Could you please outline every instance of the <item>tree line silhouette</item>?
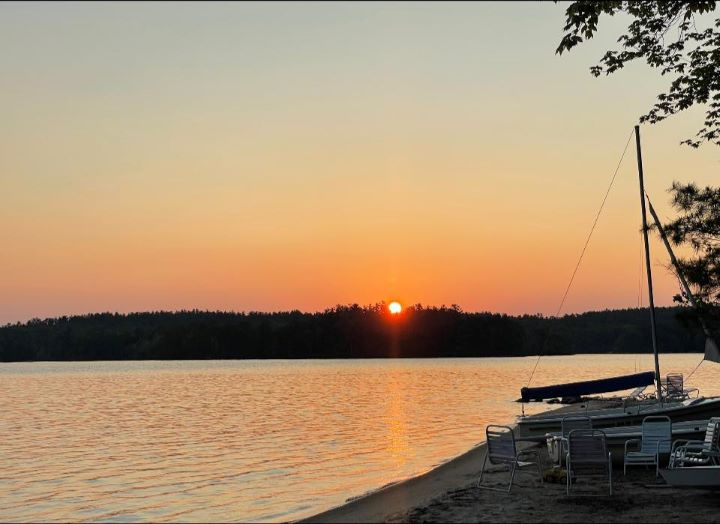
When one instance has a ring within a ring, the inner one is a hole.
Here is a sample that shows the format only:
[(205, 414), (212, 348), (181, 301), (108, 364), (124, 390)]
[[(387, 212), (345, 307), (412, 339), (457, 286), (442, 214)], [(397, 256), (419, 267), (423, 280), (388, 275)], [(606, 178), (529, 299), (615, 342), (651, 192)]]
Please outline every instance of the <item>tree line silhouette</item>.
[[(463, 312), (458, 306), (436, 307), (410, 306), (398, 315), (390, 315), (384, 302), (370, 306), (340, 305), (315, 314), (296, 311), (266, 313), (260, 312), (243, 313), (202, 311), (154, 312), (124, 314), (103, 313), (29, 321), (0, 327), (0, 361), (75, 360), (255, 359), (434, 357), (469, 357), (555, 355), (582, 353), (642, 353), (651, 351), (648, 310), (634, 309), (592, 312), (553, 318), (538, 315), (510, 316), (503, 314)], [(704, 340), (700, 332), (680, 314), (685, 308), (657, 308), (658, 337), (661, 352), (702, 352)]]

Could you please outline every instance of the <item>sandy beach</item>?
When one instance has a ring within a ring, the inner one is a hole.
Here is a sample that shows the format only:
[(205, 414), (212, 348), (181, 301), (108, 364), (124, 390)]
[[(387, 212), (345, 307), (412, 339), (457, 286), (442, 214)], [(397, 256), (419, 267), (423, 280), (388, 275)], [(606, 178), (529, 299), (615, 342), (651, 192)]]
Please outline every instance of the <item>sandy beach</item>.
[[(527, 475), (509, 494), (477, 489), (474, 484), (467, 484), (399, 514), (388, 514), (385, 522), (582, 522), (586, 523), (615, 522), (720, 522), (720, 501), (714, 491), (695, 489), (688, 490), (675, 489), (656, 483), (654, 471), (634, 468), (626, 477), (621, 472), (614, 472), (614, 494), (609, 498), (606, 489), (596, 489), (595, 493), (602, 496), (566, 496), (564, 482), (555, 484), (546, 483), (542, 485)], [(507, 474), (494, 474), (490, 482), (498, 487), (506, 486)]]
[[(310, 523), (391, 522), (622, 522), (720, 522), (720, 499), (713, 490), (671, 488), (656, 479), (653, 468), (633, 468), (624, 476), (621, 467), (615, 467), (613, 473), (614, 494), (608, 497), (607, 485), (581, 485), (583, 494), (566, 495), (564, 480), (541, 483), (537, 475), (530, 471), (517, 476), (511, 494), (477, 488), (477, 481), (486, 449), (482, 443), (458, 457), (422, 475), (383, 489), (302, 521)], [(482, 484), (502, 489), (508, 487), (509, 473), (501, 468), (491, 468)]]
[[(602, 496), (576, 495), (566, 496), (564, 482), (541, 484), (537, 477), (529, 473), (518, 476), (510, 494), (476, 488), (476, 483), (485, 448), (480, 446), (425, 475), (394, 486), (308, 519), (304, 522), (543, 522), (582, 522), (586, 523), (631, 522), (720, 522), (720, 499), (715, 491), (698, 489), (674, 489), (657, 482), (652, 468), (634, 468), (624, 477), (622, 469), (613, 471), (614, 494), (607, 497), (607, 487), (587, 485), (585, 492)], [(509, 477), (507, 472), (494, 469), (482, 483), (499, 488), (506, 488)]]

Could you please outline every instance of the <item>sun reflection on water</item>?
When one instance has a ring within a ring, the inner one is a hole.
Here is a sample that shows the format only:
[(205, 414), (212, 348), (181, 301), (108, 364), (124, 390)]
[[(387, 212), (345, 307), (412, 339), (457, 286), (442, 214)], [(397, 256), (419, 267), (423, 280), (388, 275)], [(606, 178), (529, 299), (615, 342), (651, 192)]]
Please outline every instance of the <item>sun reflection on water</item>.
[(393, 465), (396, 470), (401, 470), (410, 458), (410, 448), (407, 424), (407, 414), (405, 394), (407, 389), (405, 375), (403, 372), (393, 372), (387, 376), (387, 408), (386, 412), (387, 436), (388, 443), (387, 448), (388, 455), (391, 460)]

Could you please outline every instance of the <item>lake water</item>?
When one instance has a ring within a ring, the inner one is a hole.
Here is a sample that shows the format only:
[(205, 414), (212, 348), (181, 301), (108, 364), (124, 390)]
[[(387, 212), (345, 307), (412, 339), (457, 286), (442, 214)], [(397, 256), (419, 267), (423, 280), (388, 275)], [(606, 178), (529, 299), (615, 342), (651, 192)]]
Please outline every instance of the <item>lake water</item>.
[[(308, 516), (395, 481), (417, 475), (465, 451), (482, 440), (487, 423), (512, 423), (521, 409), (514, 401), (527, 381), (535, 358), (473, 359), (298, 361), (175, 361), (0, 364), (0, 521), (288, 521)], [(539, 385), (602, 377), (653, 369), (650, 355), (543, 357), (532, 384)], [(689, 382), (707, 395), (720, 395), (719, 366), (705, 362)], [(689, 374), (699, 361), (700, 355), (662, 355), (662, 373), (677, 371)], [(548, 405), (532, 404), (527, 413), (547, 409)]]

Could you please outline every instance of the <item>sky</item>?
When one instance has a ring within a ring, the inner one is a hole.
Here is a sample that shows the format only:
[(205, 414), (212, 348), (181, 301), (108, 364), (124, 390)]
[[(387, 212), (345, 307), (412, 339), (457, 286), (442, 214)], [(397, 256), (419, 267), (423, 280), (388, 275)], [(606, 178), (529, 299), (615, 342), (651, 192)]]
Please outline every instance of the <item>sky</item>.
[[(250, 311), (289, 310), (317, 311), (339, 304), (400, 300), (403, 304), (458, 305), (465, 311), (555, 314), (598, 208), (635, 123), (669, 82), (641, 63), (608, 77), (593, 78), (587, 70), (612, 46), (628, 21), (620, 17), (601, 20), (599, 36), (566, 55), (553, 53), (562, 35), (564, 3), (162, 3), (0, 3), (0, 323), (91, 312), (195, 309)], [(640, 207), (634, 146), (631, 142), (562, 313), (638, 306), (641, 277)], [(646, 186), (663, 220), (673, 217), (667, 190), (674, 180), (716, 185), (720, 158), (714, 145), (695, 150), (678, 145), (701, 127), (703, 112), (699, 107), (658, 125), (641, 127)], [(669, 305), (678, 289), (661, 242), (651, 242), (656, 304)]]

